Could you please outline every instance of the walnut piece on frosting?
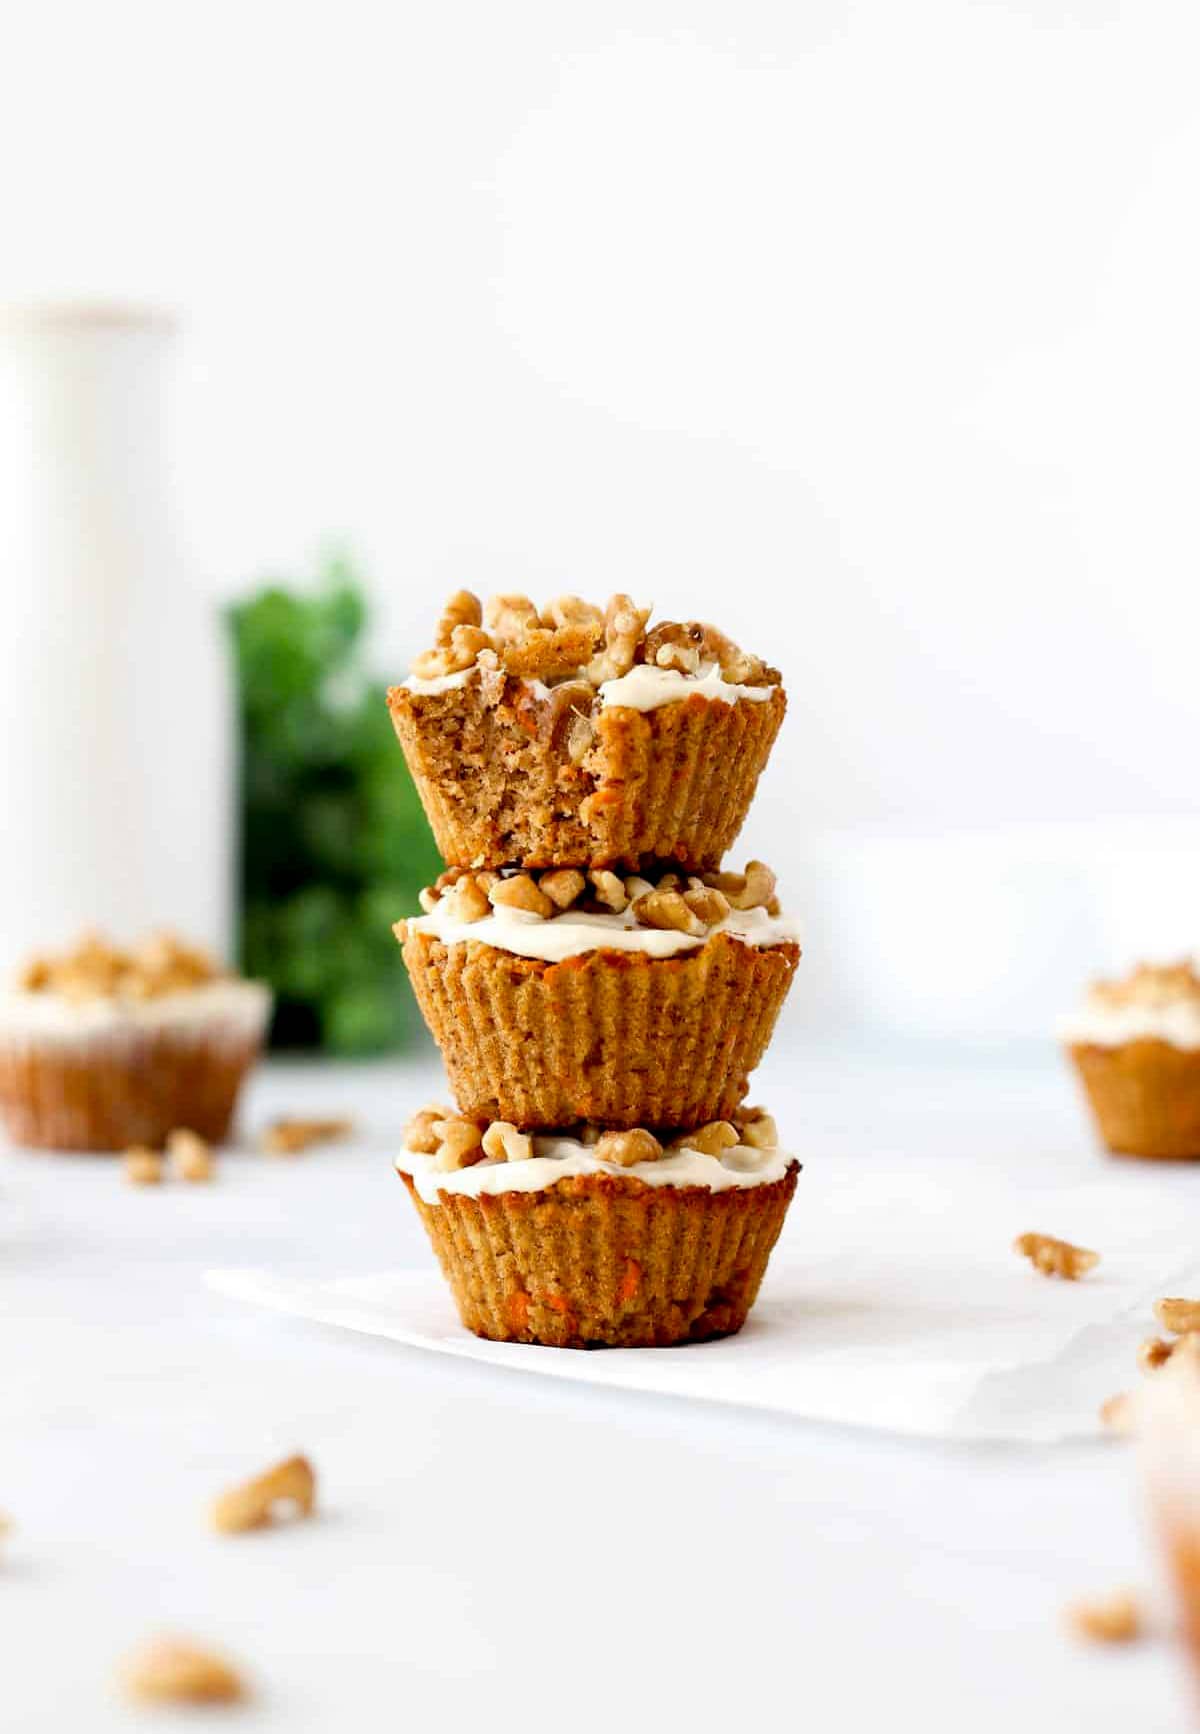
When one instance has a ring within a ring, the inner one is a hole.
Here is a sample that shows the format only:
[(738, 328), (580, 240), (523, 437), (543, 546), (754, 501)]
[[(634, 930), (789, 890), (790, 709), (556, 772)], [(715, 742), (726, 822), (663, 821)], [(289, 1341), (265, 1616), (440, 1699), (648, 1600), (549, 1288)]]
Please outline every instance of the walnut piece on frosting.
[(222, 971), (207, 952), (182, 940), (169, 930), (149, 935), (131, 948), (116, 947), (95, 932), (86, 932), (69, 952), (41, 955), (28, 961), (18, 976), (18, 985), (23, 991), (52, 993), (77, 1002), (103, 998), (146, 1000), (202, 986), (221, 977)]
[[(523, 593), (493, 595), (484, 603), (470, 591), (459, 590), (448, 599), (437, 626), (435, 645), (414, 659), (411, 673), (419, 680), (437, 679), (477, 669), (488, 686), (488, 703), (500, 700), (505, 675), (551, 687), (567, 681), (582, 683), (589, 696), (605, 682), (622, 677), (640, 663), (693, 676), (715, 669), (722, 680), (737, 685), (763, 686), (779, 684), (778, 672), (742, 649), (715, 627), (701, 622), (664, 622), (647, 632), (650, 611), (622, 592), (611, 597), (604, 611), (574, 595), (557, 596), (540, 609)], [(582, 757), (590, 744), (589, 732), (572, 724), (571, 755)]]
[[(571, 868), (483, 871), (455, 867), (446, 869), (432, 886), (423, 888), (418, 899), (425, 914), (440, 909), (458, 923), (474, 924), (496, 909), (513, 909), (546, 921), (571, 911), (620, 915), (631, 908), (635, 926), (676, 931), (698, 938), (721, 924), (733, 910), (766, 909), (771, 916), (779, 913), (775, 874), (764, 863), (751, 861), (743, 873), (684, 875), (674, 870), (647, 866), (646, 876), (595, 869), (585, 872)], [(397, 922), (395, 930), (402, 943), (408, 928)]]
[[(741, 1145), (762, 1151), (779, 1148), (775, 1120), (758, 1107), (739, 1110), (732, 1121), (715, 1121), (697, 1128), (673, 1133), (642, 1128), (608, 1129), (588, 1121), (575, 1126), (565, 1134), (593, 1151), (598, 1159), (627, 1167), (686, 1151), (719, 1159), (726, 1151)], [(407, 1151), (432, 1157), (435, 1171), (452, 1172), (485, 1161), (511, 1163), (530, 1159), (537, 1154), (533, 1135), (506, 1121), (483, 1122), (453, 1113), (440, 1104), (432, 1104), (416, 1113), (405, 1128), (403, 1143)]]

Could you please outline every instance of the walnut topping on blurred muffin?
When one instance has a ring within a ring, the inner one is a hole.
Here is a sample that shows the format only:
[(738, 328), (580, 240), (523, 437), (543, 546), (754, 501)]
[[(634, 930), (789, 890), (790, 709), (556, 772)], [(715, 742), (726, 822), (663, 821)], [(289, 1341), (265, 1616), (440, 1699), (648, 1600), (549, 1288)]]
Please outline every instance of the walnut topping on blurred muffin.
[(113, 945), (95, 932), (85, 933), (70, 950), (59, 954), (41, 954), (26, 962), (17, 979), (21, 991), (54, 994), (73, 1001), (114, 998), (146, 1000), (186, 990), (214, 981), (223, 974), (209, 954), (167, 930), (149, 936), (129, 950)]
[(1139, 963), (1127, 977), (1117, 980), (1100, 980), (1092, 984), (1087, 993), (1087, 1003), (1101, 1009), (1121, 1009), (1133, 1007), (1158, 1008), (1187, 1003), (1200, 1008), (1200, 978), (1190, 958), (1171, 965)]

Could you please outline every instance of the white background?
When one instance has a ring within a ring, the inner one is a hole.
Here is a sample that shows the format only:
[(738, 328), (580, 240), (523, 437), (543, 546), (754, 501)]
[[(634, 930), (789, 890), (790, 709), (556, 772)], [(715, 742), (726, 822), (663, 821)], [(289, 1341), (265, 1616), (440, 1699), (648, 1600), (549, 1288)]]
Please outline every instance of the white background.
[(86, 6), (58, 2), (25, 13), (0, 72), (0, 145), (6, 164), (4, 288), (13, 295), (133, 295), (181, 310), (172, 458), (189, 545), (217, 592), (304, 570), (327, 537), (347, 540), (373, 576), (382, 666), (399, 674), (447, 586), (634, 591), (669, 614), (707, 614), (785, 667), (793, 710), (744, 843), (779, 866), (812, 929), (807, 993), (792, 1016), (946, 1040), (1034, 1041), (1094, 968), (1191, 944), (1196, 836), (1159, 822), (1192, 814), (1200, 707), (1196, 598), (1200, 257), (1193, 207), (1200, 136), (1193, 86), (1200, 27), (1187, 1), (1015, 4), (579, 4)]

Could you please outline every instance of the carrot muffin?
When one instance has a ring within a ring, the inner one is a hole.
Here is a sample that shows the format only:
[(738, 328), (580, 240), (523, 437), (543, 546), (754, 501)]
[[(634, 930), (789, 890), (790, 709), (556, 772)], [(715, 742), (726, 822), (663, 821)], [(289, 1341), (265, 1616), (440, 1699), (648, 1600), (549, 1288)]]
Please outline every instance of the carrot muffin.
[(266, 986), (223, 974), (208, 955), (169, 934), (153, 936), (127, 952), (89, 934), (65, 955), (36, 958), (25, 967), (14, 990), (0, 998), (0, 1114), (14, 1143), (86, 1151), (121, 1150), (135, 1144), (159, 1146), (174, 1128), (187, 1128), (213, 1142), (225, 1137), (242, 1079), (259, 1053), (272, 1003)]
[(1168, 966), (1141, 964), (1124, 980), (1095, 982), (1081, 1011), (1061, 1021), (1059, 1033), (1083, 1083), (1102, 1139), (1112, 1152), (1151, 1158), (1200, 1158), (1200, 979), (1190, 961)]
[(532, 1137), (503, 1122), (481, 1123), (432, 1107), (415, 1116), (396, 1164), (423, 1221), (466, 1328), (485, 1338), (573, 1348), (667, 1346), (726, 1336), (740, 1330), (753, 1304), (795, 1188), (800, 1164), (779, 1148), (773, 1120), (756, 1109), (667, 1140), (641, 1128), (616, 1131), (589, 1126)]
[(781, 915), (771, 869), (752, 861), (744, 872), (687, 876), (655, 867), (642, 876), (621, 876), (609, 869), (490, 872), (451, 869), (420, 897), (425, 914), (397, 923), (396, 930), (424, 1019), (438, 1043), (461, 1112), (530, 1128), (593, 1120), (614, 1127), (690, 1127), (733, 1115), (765, 1050), (800, 957), (798, 926)]
[(392, 720), (445, 862), (467, 867), (621, 866), (633, 870), (645, 859), (664, 858), (693, 871), (715, 868), (738, 834), (784, 714), (785, 700), (779, 674), (709, 625), (669, 621), (647, 630), (648, 614), (625, 595), (613, 596), (605, 611), (568, 595), (539, 610), (524, 596), (503, 594), (485, 604), (463, 590), (451, 598), (439, 624), (436, 647), (417, 658), (408, 680), (387, 694)]

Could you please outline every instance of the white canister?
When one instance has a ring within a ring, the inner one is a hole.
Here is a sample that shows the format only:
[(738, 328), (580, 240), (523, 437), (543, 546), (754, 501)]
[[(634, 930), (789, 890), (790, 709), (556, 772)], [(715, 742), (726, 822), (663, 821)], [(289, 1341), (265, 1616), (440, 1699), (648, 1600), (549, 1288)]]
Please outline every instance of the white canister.
[(231, 702), (227, 661), (216, 603), (193, 583), (172, 534), (163, 433), (163, 358), (171, 338), (171, 322), (137, 307), (38, 306), (0, 311), (0, 783), (5, 841), (0, 851), (0, 974), (31, 950), (55, 946), (92, 924), (123, 940), (165, 924), (228, 955), (233, 869)]

